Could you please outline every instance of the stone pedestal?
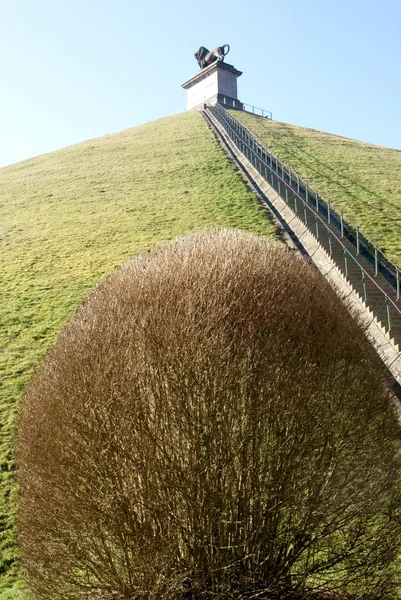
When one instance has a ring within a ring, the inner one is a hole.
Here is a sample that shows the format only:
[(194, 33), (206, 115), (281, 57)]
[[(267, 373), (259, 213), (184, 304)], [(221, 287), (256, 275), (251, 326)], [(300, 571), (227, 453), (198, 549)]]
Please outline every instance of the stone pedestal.
[(231, 65), (221, 62), (215, 62), (201, 70), (181, 86), (187, 90), (187, 110), (202, 109), (205, 102), (212, 104), (221, 104), (230, 108), (243, 109), (243, 104), (238, 100), (237, 91), (237, 78), (243, 74)]

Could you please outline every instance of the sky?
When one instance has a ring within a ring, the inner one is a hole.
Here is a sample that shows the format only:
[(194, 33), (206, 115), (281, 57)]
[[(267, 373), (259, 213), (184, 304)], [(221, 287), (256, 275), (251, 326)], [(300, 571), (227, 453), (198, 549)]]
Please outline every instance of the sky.
[(77, 143), (185, 111), (187, 94), (180, 86), (199, 71), (194, 54), (200, 45), (209, 48), (228, 43), (232, 49), (225, 60), (244, 73), (238, 80), (238, 97), (242, 102), (272, 111), (274, 119), (394, 148), (401, 149), (401, 0), (274, 0), (233, 1), (147, 0), (0, 0), (0, 167)]

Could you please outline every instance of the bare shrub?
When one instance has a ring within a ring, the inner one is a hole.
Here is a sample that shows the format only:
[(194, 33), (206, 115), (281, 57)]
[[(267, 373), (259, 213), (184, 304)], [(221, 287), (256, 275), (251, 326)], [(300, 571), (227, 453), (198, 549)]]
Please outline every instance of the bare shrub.
[(20, 538), (26, 576), (36, 599), (133, 598), (261, 597), (311, 594), (313, 589), (376, 599), (387, 593), (394, 581), (394, 563), (400, 548), (399, 429), (392, 412), (384, 369), (362, 332), (324, 280), (301, 259), (279, 244), (243, 232), (225, 230), (192, 235), (172, 242), (126, 263), (92, 292), (61, 335), (39, 375), (33, 381), (23, 403), (19, 428)]

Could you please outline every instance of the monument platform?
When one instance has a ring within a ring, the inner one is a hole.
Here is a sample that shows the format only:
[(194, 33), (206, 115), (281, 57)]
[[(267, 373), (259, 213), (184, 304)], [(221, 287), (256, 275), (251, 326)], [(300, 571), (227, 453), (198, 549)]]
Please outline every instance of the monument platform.
[(237, 87), (237, 78), (242, 75), (242, 72), (237, 70), (233, 65), (217, 61), (202, 69), (181, 86), (187, 90), (187, 110), (202, 109), (205, 102), (212, 105), (221, 104), (229, 108), (243, 109), (243, 104), (238, 100)]

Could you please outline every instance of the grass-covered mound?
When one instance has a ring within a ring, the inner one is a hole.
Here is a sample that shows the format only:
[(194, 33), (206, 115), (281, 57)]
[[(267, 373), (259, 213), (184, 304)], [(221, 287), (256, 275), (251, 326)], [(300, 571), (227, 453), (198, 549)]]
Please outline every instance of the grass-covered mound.
[(226, 158), (200, 114), (186, 113), (94, 140), (24, 162), (0, 170), (0, 349), (1, 470), (0, 501), (0, 587), (10, 585), (16, 574), (15, 561), (16, 555), (14, 522), (13, 429), (18, 401), (28, 379), (90, 288), (117, 265), (162, 241), (199, 228), (222, 225), (239, 227), (261, 234), (274, 235), (273, 225)]
[(248, 233), (226, 230), (187, 236), (129, 261), (94, 289), (62, 333), (24, 399), (19, 430), (20, 528), (24, 570), (37, 600), (94, 599), (151, 600), (262, 598), (320, 598), (359, 598), (379, 599), (394, 592), (396, 562), (401, 546), (400, 429), (391, 407), (384, 366), (353, 318), (325, 280), (303, 260), (282, 245)]
[(399, 241), (401, 237), (401, 151), (374, 145), (319, 131), (270, 120), (239, 111), (231, 111), (233, 115), (254, 134), (256, 138), (291, 168), (296, 171), (321, 195), (335, 204), (354, 225), (358, 227), (392, 260), (401, 266), (401, 247)]

